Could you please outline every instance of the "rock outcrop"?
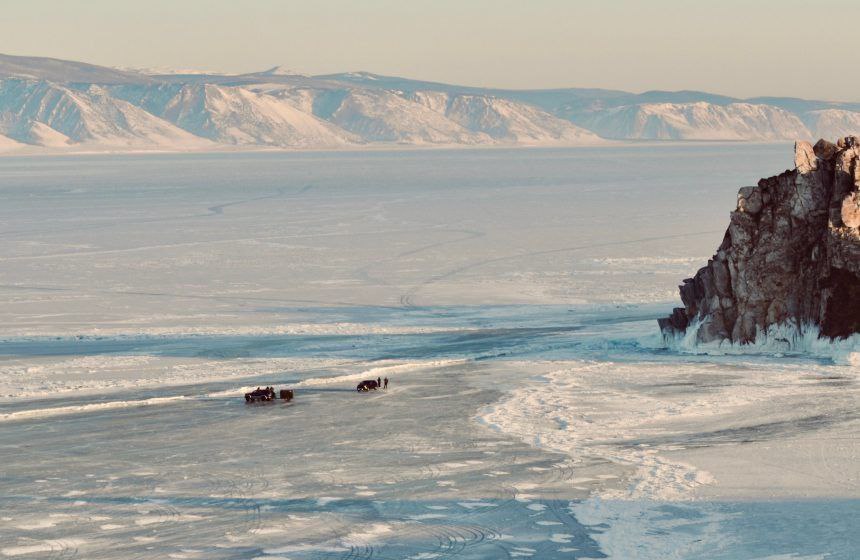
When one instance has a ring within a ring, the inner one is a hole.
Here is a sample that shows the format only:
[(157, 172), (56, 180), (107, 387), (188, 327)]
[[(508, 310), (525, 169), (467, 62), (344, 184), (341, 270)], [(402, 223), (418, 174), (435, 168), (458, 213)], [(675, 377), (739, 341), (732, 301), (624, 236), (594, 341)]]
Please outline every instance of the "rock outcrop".
[(860, 138), (847, 137), (834, 144), (820, 139), (814, 146), (807, 142), (798, 142), (795, 147), (795, 169), (760, 181), (757, 186), (740, 188), (736, 210), (731, 213), (730, 223), (722, 243), (709, 263), (679, 287), (684, 308), (676, 308), (671, 316), (658, 321), (665, 336), (693, 335), (687, 329), (695, 329), (696, 342), (728, 341), (739, 344), (753, 343), (758, 335), (774, 327), (786, 326), (801, 329), (817, 325), (821, 336), (838, 339), (860, 332)]

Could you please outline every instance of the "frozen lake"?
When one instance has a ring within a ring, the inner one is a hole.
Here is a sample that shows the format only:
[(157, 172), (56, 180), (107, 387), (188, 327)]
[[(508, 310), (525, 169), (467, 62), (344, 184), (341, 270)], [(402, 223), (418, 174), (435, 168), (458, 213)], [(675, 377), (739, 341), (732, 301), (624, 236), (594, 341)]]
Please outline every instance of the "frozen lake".
[[(655, 321), (677, 304), (677, 284), (705, 262), (722, 238), (738, 188), (792, 165), (790, 145), (664, 145), (567, 149), (108, 156), (0, 159), (0, 558), (380, 558), (579, 558), (848, 559), (860, 556), (860, 397), (857, 362), (818, 356), (713, 356), (677, 354), (662, 347)], [(296, 388), (296, 401), (247, 407), (241, 393), (260, 385)], [(389, 390), (357, 395), (358, 380), (390, 377)]]

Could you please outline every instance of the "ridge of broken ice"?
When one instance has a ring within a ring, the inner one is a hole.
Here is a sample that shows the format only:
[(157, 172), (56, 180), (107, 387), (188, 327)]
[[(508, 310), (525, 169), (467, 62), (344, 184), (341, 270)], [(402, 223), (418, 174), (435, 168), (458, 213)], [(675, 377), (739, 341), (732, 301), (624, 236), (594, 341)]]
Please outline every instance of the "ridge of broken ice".
[(697, 340), (697, 332), (701, 325), (697, 322), (691, 325), (685, 333), (670, 335), (664, 333), (663, 338), (665, 344), (670, 350), (690, 354), (721, 355), (770, 355), (780, 357), (786, 355), (792, 355), (827, 360), (840, 365), (860, 365), (860, 333), (843, 339), (833, 339), (821, 335), (819, 327), (813, 324), (798, 325), (789, 323), (783, 323), (763, 329), (759, 328), (754, 341), (742, 343), (725, 340), (720, 341), (702, 342)]

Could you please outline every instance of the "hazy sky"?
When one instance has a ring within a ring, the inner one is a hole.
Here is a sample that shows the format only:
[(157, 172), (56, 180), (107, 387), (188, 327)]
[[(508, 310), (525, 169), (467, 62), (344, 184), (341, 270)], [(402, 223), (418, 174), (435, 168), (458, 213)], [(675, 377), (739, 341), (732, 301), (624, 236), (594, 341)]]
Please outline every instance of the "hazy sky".
[(860, 101), (860, 73), (857, 68), (860, 27), (860, 0), (518, 0), (352, 0), (0, 0), (0, 52), (72, 59), (113, 66), (194, 68), (239, 72), (260, 70), (277, 65), (310, 74), (357, 70), (462, 84), (519, 88), (600, 87), (639, 91), (651, 89), (698, 89), (738, 96), (781, 95)]

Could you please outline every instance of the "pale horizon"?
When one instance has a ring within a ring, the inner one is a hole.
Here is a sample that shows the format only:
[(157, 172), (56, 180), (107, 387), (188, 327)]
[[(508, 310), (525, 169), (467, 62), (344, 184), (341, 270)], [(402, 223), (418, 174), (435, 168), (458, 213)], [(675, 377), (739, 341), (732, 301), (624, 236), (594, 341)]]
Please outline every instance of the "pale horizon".
[[(544, 0), (525, 5), (477, 0), (464, 4), (443, 0), (430, 7), (379, 0), (356, 5), (342, 0), (319, 2), (258, 0), (239, 7), (228, 2), (191, 0), (176, 6), (161, 0), (142, 5), (94, 0), (87, 2), (38, 1), (6, 7), (0, 30), (4, 39), (1, 51), (11, 55), (49, 57), (120, 68), (189, 69), (226, 73), (249, 73), (279, 66), (307, 75), (360, 71), (449, 84), (506, 89), (596, 88), (632, 92), (693, 90), (739, 98), (771, 96), (858, 102), (857, 80), (844, 78), (844, 53), (852, 51), (852, 23), (860, 17), (860, 5), (844, 0), (827, 0), (810, 9), (808, 3), (792, 0), (779, 3), (727, 1), (708, 9), (675, 0), (642, 3), (624, 0), (609, 3)], [(814, 80), (797, 79), (799, 70), (806, 68)], [(840, 14), (839, 18), (809, 17), (815, 13)]]

